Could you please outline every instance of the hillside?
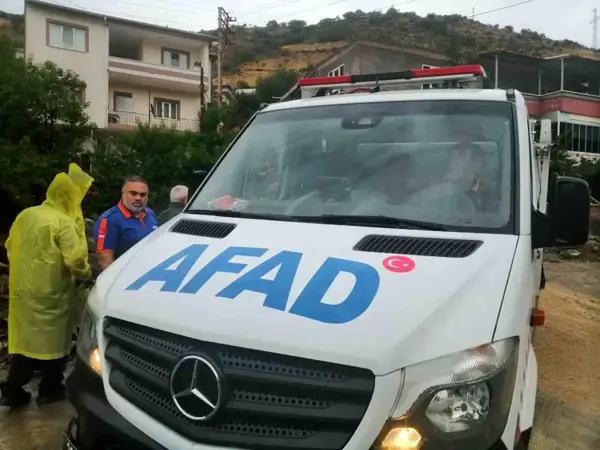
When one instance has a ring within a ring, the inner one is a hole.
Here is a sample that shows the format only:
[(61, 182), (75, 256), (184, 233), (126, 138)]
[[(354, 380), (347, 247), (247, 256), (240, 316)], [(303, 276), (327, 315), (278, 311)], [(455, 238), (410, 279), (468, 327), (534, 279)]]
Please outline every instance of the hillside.
[(264, 27), (237, 26), (232, 28), (234, 34), (233, 41), (224, 67), (227, 81), (232, 84), (241, 81), (253, 86), (257, 78), (266, 76), (279, 67), (289, 68), (301, 71), (320, 62), (333, 54), (336, 48), (351, 40), (362, 40), (423, 49), (440, 53), (457, 62), (464, 61), (479, 52), (501, 49), (537, 56), (548, 56), (564, 53), (576, 53), (591, 57), (595, 52), (575, 42), (568, 40), (556, 41), (534, 31), (525, 29), (518, 32), (511, 27), (492, 26), (458, 15), (445, 16), (432, 14), (423, 17), (411, 12), (399, 12), (393, 8), (385, 12), (347, 12), (341, 18), (325, 19), (314, 25), (307, 25), (304, 21), (296, 20), (285, 23), (270, 22)]
[(0, 11), (0, 36), (7, 36), (12, 39), (16, 41), (20, 45), (22, 45), (24, 41), (24, 15), (13, 14), (7, 13), (3, 11)]
[[(391, 7), (387, 12), (365, 12), (361, 11), (347, 12), (341, 17), (324, 19), (313, 25), (308, 25), (302, 20), (293, 20), (283, 24), (272, 20), (264, 27), (241, 25), (232, 27), (233, 35), (224, 62), (224, 84), (255, 85), (258, 79), (268, 77), (280, 68), (287, 68), (301, 73), (306, 71), (332, 55), (336, 50), (350, 41), (361, 40), (428, 50), (446, 55), (450, 61), (459, 62), (467, 60), (476, 53), (500, 49), (537, 56), (549, 56), (564, 53), (576, 53), (583, 56), (600, 58), (600, 54), (570, 40), (553, 40), (532, 30), (524, 29), (518, 32), (509, 26), (503, 28), (486, 24), (458, 15), (445, 16), (432, 14), (423, 17), (411, 12), (400, 12)], [(8, 34), (18, 40), (23, 41), (23, 16), (0, 12), (0, 34)], [(215, 30), (207, 30), (212, 34), (216, 34)]]

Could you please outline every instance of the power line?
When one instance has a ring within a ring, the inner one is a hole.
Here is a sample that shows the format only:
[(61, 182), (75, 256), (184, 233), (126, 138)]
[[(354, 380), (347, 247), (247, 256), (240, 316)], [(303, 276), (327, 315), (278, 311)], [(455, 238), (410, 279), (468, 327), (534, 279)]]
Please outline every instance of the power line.
[(328, 3), (322, 5), (316, 8), (312, 8), (303, 10), (290, 14), (286, 15), (286, 16), (279, 19), (275, 19), (278, 21), (282, 20), (287, 19), (290, 17), (294, 17), (301, 14), (325, 8), (326, 7), (345, 2), (346, 0), (335, 0), (335, 1)]
[(249, 15), (269, 9), (280, 8), (278, 7), (284, 6), (298, 2), (300, 0), (281, 0), (263, 5), (258, 5), (255, 7), (243, 10), (238, 13), (238, 15)]
[(504, 10), (508, 9), (525, 4), (533, 2), (535, 0), (525, 0), (527, 1), (523, 1), (509, 5), (502, 7), (490, 10), (475, 14), (472, 14), (472, 18), (487, 14)]
[(148, 9), (148, 8), (169, 11), (178, 11), (183, 12), (188, 15), (208, 16), (215, 17), (217, 15), (213, 12), (208, 13), (208, 10), (197, 9), (188, 7), (189, 8), (185, 8), (184, 5), (179, 5), (172, 3), (168, 3), (179, 7), (177, 8), (171, 7), (157, 6), (152, 4), (135, 2), (123, 0), (103, 0), (103, 2), (111, 3), (120, 5), (124, 5), (139, 6)]
[(70, 3), (78, 8), (83, 10), (85, 11), (87, 10), (72, 0), (66, 0)]
[[(128, 14), (129, 15), (122, 15), (120, 14), (115, 16), (123, 19), (143, 21), (149, 21), (148, 23), (156, 22), (158, 20), (156, 18), (148, 17), (141, 16)], [(109, 14), (107, 13), (84, 8), (72, 0), (67, 0), (67, 1), (78, 8), (79, 10), (93, 14), (100, 15), (112, 16), (114, 14)], [(189, 29), (198, 28), (186, 22), (169, 19), (167, 23), (170, 23), (184, 25)], [(64, 6), (66, 5), (54, 1), (53, 4), (60, 6)]]

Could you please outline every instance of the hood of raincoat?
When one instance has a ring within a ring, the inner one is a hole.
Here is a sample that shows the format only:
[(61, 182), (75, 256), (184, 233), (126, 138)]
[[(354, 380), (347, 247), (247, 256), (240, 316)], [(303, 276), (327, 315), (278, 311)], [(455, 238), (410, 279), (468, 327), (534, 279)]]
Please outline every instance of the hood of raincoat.
[(75, 218), (77, 232), (83, 244), (86, 246), (88, 245), (84, 218), (81, 206), (82, 201), (87, 194), (94, 180), (91, 176), (86, 173), (75, 163), (71, 163), (69, 166), (68, 175), (70, 178), (80, 191), (80, 195), (77, 199), (77, 205), (75, 209)]
[(70, 163), (68, 173), (69, 178), (73, 181), (80, 191), (81, 195), (80, 196), (79, 203), (80, 205), (89, 190), (94, 180), (90, 175), (86, 173), (75, 163)]
[(66, 173), (63, 172), (56, 175), (47, 190), (46, 195), (46, 199), (43, 203), (44, 205), (57, 210), (65, 214), (71, 218), (76, 220), (81, 201), (81, 191), (73, 181)]

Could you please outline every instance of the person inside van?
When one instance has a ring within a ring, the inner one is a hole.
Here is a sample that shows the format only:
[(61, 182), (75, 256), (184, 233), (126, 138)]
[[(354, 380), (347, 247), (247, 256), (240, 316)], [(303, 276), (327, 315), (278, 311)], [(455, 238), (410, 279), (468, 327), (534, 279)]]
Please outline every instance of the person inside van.
[(458, 143), (449, 149), (449, 162), (448, 169), (440, 181), (433, 183), (410, 196), (406, 202), (412, 206), (426, 208), (430, 210), (438, 210), (445, 215), (456, 216), (458, 212), (468, 218), (477, 212), (480, 201), (481, 191), (480, 193), (481, 183), (480, 177), (484, 162), (483, 152), (478, 145), (471, 143)]

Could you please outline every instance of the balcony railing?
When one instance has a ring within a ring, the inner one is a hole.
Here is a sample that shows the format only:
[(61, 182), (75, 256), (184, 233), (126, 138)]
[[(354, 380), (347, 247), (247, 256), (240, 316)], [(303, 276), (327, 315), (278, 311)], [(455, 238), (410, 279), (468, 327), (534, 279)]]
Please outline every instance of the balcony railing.
[(129, 129), (134, 128), (139, 125), (147, 125), (159, 127), (163, 127), (180, 131), (200, 131), (200, 123), (198, 119), (187, 119), (183, 118), (177, 119), (173, 119), (154, 116), (150, 114), (146, 114), (120, 111), (109, 111), (108, 118), (108, 127), (118, 129)]
[[(150, 76), (169, 77), (173, 77), (186, 82), (200, 84), (200, 70), (196, 68), (191, 68), (187, 69), (151, 63), (144, 61), (130, 59), (111, 56), (109, 58), (109, 70), (120, 70), (137, 72), (144, 75)], [(203, 82), (208, 83), (208, 78), (205, 74)]]

